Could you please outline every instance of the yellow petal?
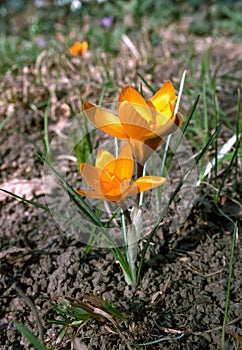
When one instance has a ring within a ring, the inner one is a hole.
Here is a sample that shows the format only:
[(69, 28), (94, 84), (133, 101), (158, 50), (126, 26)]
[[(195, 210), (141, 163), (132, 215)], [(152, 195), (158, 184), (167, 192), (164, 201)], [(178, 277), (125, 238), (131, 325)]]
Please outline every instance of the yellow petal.
[(96, 161), (95, 166), (98, 168), (102, 169), (106, 167), (107, 165), (108, 164), (114, 160), (115, 160), (115, 157), (106, 150), (99, 150), (96, 157)]
[(118, 158), (122, 158), (129, 159), (133, 160), (131, 147), (130, 146), (127, 142), (121, 149), (119, 153)]
[[(168, 95), (163, 95), (160, 99), (158, 104), (156, 106), (151, 103), (153, 102), (149, 101), (150, 108), (151, 107), (159, 112), (161, 113), (158, 113), (164, 115), (168, 118), (172, 116), (173, 112), (174, 109), (170, 103), (170, 100)], [(155, 117), (157, 118), (157, 113)], [(156, 123), (158, 123), (157, 120)]]
[(129, 140), (131, 146), (134, 157), (138, 163), (144, 165), (146, 161), (153, 152), (150, 148), (145, 145), (144, 141), (140, 141), (132, 139)]
[(151, 102), (155, 109), (169, 116), (172, 116), (174, 107), (177, 97), (175, 94), (175, 90), (172, 83), (168, 80), (162, 87), (150, 100), (149, 102)]
[[(130, 138), (134, 139), (141, 140), (146, 136), (146, 134), (150, 132), (150, 127), (148, 123), (135, 108), (136, 108), (134, 104), (130, 104), (129, 102), (123, 102), (119, 107), (119, 118), (125, 131), (126, 135)], [(150, 108), (146, 107), (145, 107), (146, 111)]]
[(138, 163), (144, 165), (147, 160), (152, 154), (159, 146), (162, 142), (163, 141), (160, 137), (153, 133), (150, 133), (146, 139), (141, 142), (136, 140), (131, 139), (130, 141), (129, 141), (132, 148), (132, 151), (134, 156)]
[(105, 195), (105, 200), (111, 201), (114, 202), (119, 202), (122, 198), (122, 194), (118, 193), (120, 194), (114, 195), (116, 194), (112, 195)]
[(122, 90), (119, 97), (119, 106), (125, 101), (130, 103), (133, 104), (138, 113), (140, 113), (143, 118), (149, 123), (152, 119), (152, 113), (150, 109), (151, 108), (146, 108), (148, 107), (147, 103), (143, 97), (136, 90), (129, 86), (125, 86)]
[(160, 127), (164, 126), (167, 122), (169, 122), (172, 117), (172, 114), (170, 110), (170, 106), (169, 109), (166, 109), (167, 114), (162, 112), (161, 114), (161, 112), (157, 112), (155, 117), (155, 121), (154, 128), (155, 130)]
[(120, 201), (123, 197), (121, 193), (119, 191), (118, 193), (108, 194), (104, 195), (104, 194), (93, 191), (91, 191), (77, 190), (76, 192), (80, 195), (86, 197), (94, 198), (98, 199), (107, 200), (109, 201), (116, 202)]
[[(101, 192), (105, 194), (114, 189), (120, 188), (120, 184), (121, 180), (114, 174), (115, 162), (118, 160), (115, 160), (108, 164), (104, 169), (101, 174), (100, 180)], [(111, 169), (111, 173), (109, 170), (107, 169)]]
[(133, 174), (134, 163), (132, 154), (132, 150), (129, 144), (127, 142), (122, 148), (115, 163), (115, 167), (114, 172), (115, 174), (121, 181), (125, 179), (131, 179)]
[(174, 117), (174, 114), (167, 122), (162, 125), (157, 125), (157, 127), (155, 129), (155, 133), (159, 135), (161, 138), (166, 136), (170, 134), (175, 132), (182, 124), (182, 120), (181, 116), (177, 113)]
[(99, 199), (105, 199), (105, 196), (101, 193), (93, 191), (90, 191), (86, 190), (88, 191), (82, 190), (76, 190), (77, 193), (82, 196), (87, 197)]
[(106, 110), (96, 106), (86, 101), (86, 102), (83, 103), (83, 108), (84, 112), (87, 117), (96, 127), (109, 134), (118, 138), (124, 139), (128, 137), (127, 136), (119, 120), (115, 115), (110, 112)]
[(115, 159), (113, 160), (107, 164), (106, 165), (104, 169), (104, 171), (108, 172), (109, 174), (109, 176), (113, 176), (115, 173), (115, 164), (117, 160), (118, 159), (113, 158)]
[(147, 104), (145, 100), (141, 95), (140, 93), (139, 93), (134, 89), (130, 86), (125, 86), (122, 90), (120, 94), (118, 102), (120, 103), (126, 101), (137, 104), (146, 106)]
[[(110, 191), (106, 193), (105, 192), (105, 197), (108, 198), (112, 197), (117, 199), (115, 200), (118, 201), (127, 197), (128, 196), (135, 194), (138, 194), (137, 189), (134, 189), (136, 190), (132, 192), (130, 191), (129, 193), (129, 188), (133, 187), (132, 186), (132, 184), (130, 187), (130, 181), (131, 180), (127, 179), (121, 182), (119, 187), (114, 189), (110, 189)], [(132, 194), (129, 194), (130, 193)]]
[(82, 176), (88, 185), (92, 187), (95, 191), (100, 192), (101, 185), (100, 183), (101, 173), (102, 171), (100, 169), (93, 166), (87, 163), (84, 163), (80, 165), (80, 171), (82, 175)]
[(133, 183), (125, 190), (127, 191), (124, 191), (122, 195), (122, 199), (125, 199), (127, 197), (133, 196), (138, 194), (139, 192), (139, 190), (135, 183)]
[(120, 116), (120, 109), (123, 108), (122, 113), (124, 113), (125, 107), (126, 105), (126, 109), (129, 104), (133, 106), (131, 107), (137, 112), (141, 119), (148, 123), (148, 126), (153, 120), (153, 112), (154, 108), (152, 105), (151, 107), (146, 103), (145, 105), (136, 103), (131, 103), (127, 101), (123, 101), (125, 102), (119, 103), (118, 110), (119, 118)]
[(115, 167), (114, 172), (117, 178), (119, 178), (120, 181), (122, 181), (126, 179), (131, 179), (133, 174), (134, 162), (132, 159), (128, 159), (122, 158), (124, 159), (117, 159), (115, 162)]
[(157, 176), (144, 176), (135, 180), (134, 183), (137, 187), (139, 192), (143, 192), (162, 185), (166, 182), (166, 178), (161, 177)]

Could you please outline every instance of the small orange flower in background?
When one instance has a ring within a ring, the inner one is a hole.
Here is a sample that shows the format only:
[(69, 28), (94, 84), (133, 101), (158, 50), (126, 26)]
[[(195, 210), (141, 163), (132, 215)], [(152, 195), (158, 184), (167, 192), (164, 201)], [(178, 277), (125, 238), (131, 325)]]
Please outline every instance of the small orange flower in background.
[(118, 102), (118, 117), (106, 110), (96, 106), (88, 102), (84, 102), (83, 107), (85, 113), (89, 120), (97, 127), (103, 131), (121, 139), (127, 139), (132, 149), (132, 152), (138, 163), (143, 164), (157, 148), (162, 142), (164, 137), (176, 131), (182, 124), (182, 118), (178, 113), (174, 116), (174, 110), (177, 97), (172, 83), (168, 80), (162, 87), (148, 102), (136, 90), (129, 86), (124, 87), (120, 94)]
[(82, 176), (88, 185), (94, 189), (92, 190), (77, 190), (77, 193), (84, 196), (116, 202), (119, 202), (123, 200), (127, 197), (163, 185), (167, 179), (157, 176), (143, 176), (131, 182), (134, 166), (134, 161), (133, 161), (131, 148), (129, 144), (125, 144), (121, 150), (117, 158), (116, 158), (106, 150), (99, 150), (96, 159), (95, 167), (87, 163), (80, 164), (80, 171)]
[(69, 46), (69, 51), (72, 55), (77, 56), (81, 56), (87, 51), (88, 47), (88, 41), (85, 40), (81, 42), (77, 41), (70, 47)]

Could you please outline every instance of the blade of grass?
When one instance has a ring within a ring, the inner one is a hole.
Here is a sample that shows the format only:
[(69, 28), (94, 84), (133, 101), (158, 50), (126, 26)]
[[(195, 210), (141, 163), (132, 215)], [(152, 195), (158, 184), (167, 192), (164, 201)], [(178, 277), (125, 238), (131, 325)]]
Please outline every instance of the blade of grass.
[(207, 142), (207, 140), (206, 138), (208, 134), (209, 129), (208, 122), (208, 113), (207, 96), (207, 92), (206, 85), (207, 83), (206, 78), (206, 74), (203, 80), (203, 101), (204, 123), (204, 130), (203, 136), (204, 134), (205, 140), (203, 141)]
[[(215, 186), (214, 193), (214, 198), (216, 199), (217, 180), (218, 172), (218, 139), (215, 139), (214, 146), (215, 152), (215, 156), (214, 173), (214, 178), (215, 176), (214, 183), (214, 188)], [(214, 109), (215, 121), (215, 125), (219, 125), (219, 114), (217, 106), (217, 99), (216, 92), (214, 92)]]
[(51, 106), (51, 101), (53, 93), (51, 96), (49, 100), (49, 102), (45, 110), (44, 115), (44, 137), (43, 135), (44, 146), (46, 154), (50, 154), (50, 148), (48, 132), (48, 123), (49, 113)]
[(145, 79), (139, 72), (137, 72), (137, 76), (141, 79), (150, 91), (151, 91), (154, 95), (156, 91), (152, 87)]
[(15, 321), (14, 322), (15, 327), (19, 330), (18, 331), (36, 348), (34, 349), (41, 350), (48, 350), (48, 348), (38, 340), (38, 339), (30, 330), (20, 323), (19, 323)]
[(81, 113), (81, 119), (79, 116), (75, 118), (80, 129), (82, 133), (82, 139), (80, 140), (79, 141), (78, 136), (72, 135), (71, 137), (73, 140), (74, 145), (74, 149), (78, 162), (77, 160), (78, 167), (83, 161), (84, 163), (91, 154), (92, 156), (93, 149), (93, 145), (95, 134), (95, 129), (91, 135), (88, 125), (88, 120), (84, 112)]
[[(164, 171), (168, 156), (168, 152), (171, 138), (172, 138), (172, 135), (169, 135), (166, 140), (165, 148), (164, 151), (162, 159), (161, 167), (160, 172), (160, 176), (166, 176), (165, 172)], [(180, 84), (179, 89), (178, 97), (176, 103), (174, 111), (174, 114), (177, 114), (179, 107), (181, 99), (185, 81), (186, 73), (186, 69), (183, 73)], [(160, 211), (160, 205), (159, 205), (162, 193), (162, 188), (160, 188), (156, 193), (156, 198), (157, 212)], [(183, 134), (182, 134), (181, 138), (179, 142), (181, 141)], [(174, 150), (173, 154), (172, 159), (173, 157), (175, 152)], [(170, 165), (169, 163), (169, 166), (166, 168), (168, 169)], [(191, 119), (190, 117), (189, 121)]]
[(186, 70), (185, 70), (182, 75), (182, 76), (179, 88), (178, 96), (175, 107), (174, 112), (174, 114), (177, 114), (179, 107), (183, 91), (186, 75)]
[(22, 136), (25, 141), (34, 146), (35, 150), (36, 151), (40, 153), (41, 153), (41, 149), (39, 147), (36, 143), (36, 142), (32, 140), (29, 136), (29, 135), (17, 128), (14, 128), (15, 131)]
[[(179, 107), (184, 86), (185, 79), (186, 75), (186, 69), (183, 73), (179, 88), (178, 98), (177, 99), (174, 111), (174, 114), (177, 114)], [(161, 175), (162, 177), (163, 175), (164, 167), (165, 165), (168, 153), (168, 149), (170, 144), (170, 139), (171, 141), (172, 134), (167, 137), (166, 142), (165, 150), (162, 158)]]
[[(224, 175), (217, 193), (217, 197), (216, 200), (218, 200), (218, 196), (219, 197), (224, 186), (225, 182), (228, 177), (230, 170), (231, 172), (232, 166), (234, 162), (234, 160), (236, 165), (236, 160), (238, 157), (238, 151), (240, 147), (240, 145), (242, 141), (242, 134), (237, 136), (239, 137), (238, 138), (235, 145), (235, 149), (233, 153), (233, 155), (228, 166), (227, 167)], [(237, 166), (236, 169), (237, 171)]]
[(89, 206), (75, 190), (70, 185), (53, 167), (47, 158), (44, 157), (41, 153), (37, 152), (36, 154), (45, 165), (49, 168), (52, 173), (57, 179), (62, 187), (66, 192), (69, 196), (72, 202), (91, 220), (91, 222), (100, 227), (104, 228), (100, 220)]
[(103, 86), (102, 89), (100, 97), (98, 102), (98, 106), (101, 106), (105, 95), (106, 90), (106, 86)]
[(239, 151), (242, 134), (237, 136), (239, 137), (236, 142), (236, 135), (232, 136), (219, 150), (217, 153), (216, 157), (213, 158), (212, 161), (207, 164), (203, 174), (201, 178), (197, 181), (197, 186), (199, 186), (202, 180), (210, 173), (212, 169), (215, 165), (215, 161), (217, 160), (217, 163), (221, 162), (230, 151), (234, 144), (236, 144), (235, 148), (235, 152), (234, 150), (229, 166), (226, 169), (226, 171), (218, 191), (217, 197), (218, 196), (222, 189), (224, 185), (224, 183), (233, 163), (234, 159), (238, 156), (238, 151)]
[(238, 223), (236, 222), (234, 223), (226, 214), (227, 219), (229, 219), (229, 221), (232, 221), (234, 225), (234, 229), (232, 239), (231, 250), (229, 266), (229, 273), (227, 286), (226, 301), (224, 313), (224, 316), (222, 330), (222, 349), (224, 349), (225, 340), (226, 326), (227, 317), (228, 313), (230, 296), (231, 284), (233, 269), (234, 252), (236, 235), (238, 234)]
[(14, 115), (14, 112), (10, 114), (0, 123), (0, 132), (5, 126), (11, 119)]
[(68, 329), (68, 326), (64, 326), (60, 333), (59, 334), (58, 338), (57, 339), (56, 344), (60, 345), (63, 340), (64, 337)]
[(1, 191), (7, 194), (8, 194), (13, 197), (22, 201), (23, 202), (30, 204), (38, 208), (40, 208), (46, 211), (50, 212), (50, 209), (47, 207), (37, 202), (30, 200), (29, 200), (14, 193), (9, 191), (2, 188), (0, 188), (0, 192)]
[[(94, 230), (90, 233), (90, 237), (88, 241), (86, 249), (85, 248), (85, 253), (88, 254), (91, 249), (94, 245), (99, 238), (100, 240), (101, 233), (101, 231), (99, 235), (96, 234)], [(109, 227), (109, 225), (112, 221), (117, 215), (120, 210), (119, 206), (114, 212), (113, 214), (105, 224), (104, 227), (107, 228)]]
[[(236, 125), (236, 135), (237, 145), (240, 145), (241, 138), (242, 132), (242, 124), (240, 130), (241, 114), (241, 91), (242, 90), (238, 89), (238, 103), (237, 108)], [(235, 178), (238, 179), (238, 170), (239, 166), (238, 161), (238, 153), (236, 156), (236, 163), (235, 161), (236, 167), (236, 174)]]
[(182, 139), (189, 125), (195, 111), (199, 101), (200, 97), (200, 95), (198, 95), (190, 110), (187, 118), (183, 126), (182, 127), (182, 132), (180, 133), (175, 145), (172, 151), (172, 154), (169, 156), (166, 166), (168, 170), (170, 166), (174, 155), (176, 153), (178, 146), (179, 146)]
[(52, 319), (47, 319), (47, 321), (49, 324), (64, 325), (65, 325), (66, 327), (67, 323), (69, 324), (70, 323), (65, 321)]

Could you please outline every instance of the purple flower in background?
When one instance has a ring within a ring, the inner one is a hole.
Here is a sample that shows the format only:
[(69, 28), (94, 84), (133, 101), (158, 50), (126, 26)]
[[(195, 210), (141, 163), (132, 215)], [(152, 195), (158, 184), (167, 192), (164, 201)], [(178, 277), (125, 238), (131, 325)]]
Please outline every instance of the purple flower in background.
[(113, 22), (114, 18), (114, 16), (110, 15), (111, 16), (103, 17), (100, 21), (101, 25), (105, 28), (106, 28), (110, 27)]
[(43, 36), (39, 35), (37, 35), (35, 39), (36, 41), (37, 46), (40, 48), (44, 48), (46, 44), (46, 42)]

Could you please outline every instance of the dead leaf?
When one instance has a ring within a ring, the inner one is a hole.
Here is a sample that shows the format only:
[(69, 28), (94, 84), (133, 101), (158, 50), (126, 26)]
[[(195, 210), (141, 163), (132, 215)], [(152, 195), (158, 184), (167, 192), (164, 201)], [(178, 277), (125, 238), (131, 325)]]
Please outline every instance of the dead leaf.
[(100, 308), (102, 308), (105, 304), (105, 302), (101, 297), (89, 294), (84, 294), (83, 297), (91, 304), (95, 307)]

